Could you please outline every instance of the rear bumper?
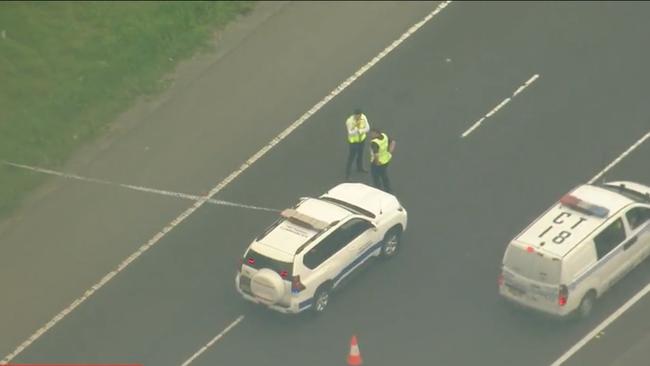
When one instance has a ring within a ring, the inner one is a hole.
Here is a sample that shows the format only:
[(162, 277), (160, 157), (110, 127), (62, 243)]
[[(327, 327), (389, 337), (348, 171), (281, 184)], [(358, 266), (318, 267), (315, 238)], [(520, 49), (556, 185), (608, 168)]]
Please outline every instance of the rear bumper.
[(562, 307), (558, 306), (551, 307), (523, 298), (523, 297), (512, 294), (504, 284), (499, 287), (499, 294), (506, 300), (514, 305), (527, 310), (531, 310), (538, 313), (552, 318), (561, 319), (566, 319), (573, 313), (565, 306)]

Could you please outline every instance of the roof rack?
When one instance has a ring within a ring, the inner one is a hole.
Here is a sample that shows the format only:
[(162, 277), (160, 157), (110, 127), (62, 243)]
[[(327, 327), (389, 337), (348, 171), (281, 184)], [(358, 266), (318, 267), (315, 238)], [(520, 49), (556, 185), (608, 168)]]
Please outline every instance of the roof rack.
[(615, 185), (609, 183), (605, 183), (605, 185), (616, 189), (620, 193), (628, 193), (640, 198), (643, 198), (644, 201), (649, 202), (650, 202), (650, 193), (646, 192), (639, 192), (632, 189), (627, 188), (625, 184), (623, 183), (619, 183)]
[(313, 229), (320, 231), (327, 228), (331, 225), (326, 222), (307, 215), (299, 212), (294, 209), (286, 209), (281, 212), (281, 216), (285, 218), (293, 221)]

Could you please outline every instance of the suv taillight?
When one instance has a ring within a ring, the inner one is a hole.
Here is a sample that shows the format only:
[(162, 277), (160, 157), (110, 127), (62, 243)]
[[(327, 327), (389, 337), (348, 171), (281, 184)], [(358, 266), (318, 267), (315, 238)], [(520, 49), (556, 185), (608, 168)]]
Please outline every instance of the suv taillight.
[(502, 272), (501, 275), (500, 273), (497, 279), (498, 286), (501, 287), (504, 283), (504, 277)]
[(243, 265), (243, 260), (241, 257), (239, 260), (238, 271), (241, 272)]
[(300, 280), (300, 276), (293, 276), (292, 278), (291, 289), (292, 293), (298, 293), (305, 289), (306, 287), (302, 284)]
[(558, 303), (560, 306), (564, 306), (567, 302), (569, 294), (568, 291), (568, 287), (565, 285), (560, 285), (558, 295)]

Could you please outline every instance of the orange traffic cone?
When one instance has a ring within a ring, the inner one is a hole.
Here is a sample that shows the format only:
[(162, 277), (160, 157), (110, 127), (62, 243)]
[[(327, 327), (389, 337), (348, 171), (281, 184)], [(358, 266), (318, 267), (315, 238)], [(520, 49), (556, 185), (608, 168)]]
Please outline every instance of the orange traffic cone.
[(363, 361), (360, 352), (359, 347), (357, 341), (356, 335), (353, 335), (351, 339), (350, 346), (350, 351), (347, 359), (348, 365), (353, 366), (357, 366), (362, 365)]

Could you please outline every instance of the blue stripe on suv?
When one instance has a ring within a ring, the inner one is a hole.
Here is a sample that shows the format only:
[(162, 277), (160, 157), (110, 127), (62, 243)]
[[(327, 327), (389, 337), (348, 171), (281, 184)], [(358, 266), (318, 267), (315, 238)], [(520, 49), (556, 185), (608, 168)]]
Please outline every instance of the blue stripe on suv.
[(311, 298), (299, 303), (299, 310), (303, 310), (311, 306), (313, 302), (313, 298)]
[[(373, 252), (382, 246), (383, 242), (382, 240), (376, 244), (372, 246), (365, 251), (336, 275), (333, 281), (335, 283), (342, 277), (352, 270), (358, 264), (363, 261)], [(311, 298), (306, 300), (299, 303), (299, 309), (303, 310), (313, 305), (313, 298)]]
[(342, 277), (352, 270), (358, 264), (363, 261), (373, 252), (383, 245), (383, 241), (381, 241), (376, 244), (370, 247), (341, 271), (334, 279), (334, 284)]

